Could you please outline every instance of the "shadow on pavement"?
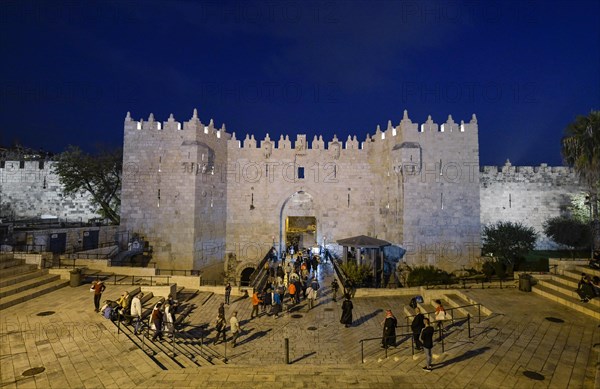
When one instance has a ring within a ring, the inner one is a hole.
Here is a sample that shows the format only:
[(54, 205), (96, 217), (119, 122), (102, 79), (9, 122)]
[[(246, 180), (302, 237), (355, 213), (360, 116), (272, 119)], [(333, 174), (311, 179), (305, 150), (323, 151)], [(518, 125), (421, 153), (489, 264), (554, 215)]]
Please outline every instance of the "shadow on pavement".
[(355, 327), (359, 326), (376, 316), (384, 310), (380, 309), (377, 309), (371, 313), (364, 315), (361, 317), (353, 321), (353, 325), (351, 326)]
[(316, 353), (314, 350), (313, 352), (306, 354), (292, 361), (290, 361), (290, 364), (292, 364), (300, 361), (316, 354)]
[(489, 347), (482, 347), (480, 348), (466, 351), (464, 354), (455, 357), (435, 365), (435, 368), (440, 368), (459, 362), (475, 357), (482, 354), (491, 348)]

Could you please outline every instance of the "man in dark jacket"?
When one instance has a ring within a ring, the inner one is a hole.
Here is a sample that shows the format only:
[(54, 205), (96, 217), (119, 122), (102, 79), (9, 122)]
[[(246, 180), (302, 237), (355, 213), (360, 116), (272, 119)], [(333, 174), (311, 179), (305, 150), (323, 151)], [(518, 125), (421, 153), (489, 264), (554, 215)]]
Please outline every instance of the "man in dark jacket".
[(420, 340), (420, 335), (423, 328), (425, 327), (424, 322), (424, 315), (421, 313), (419, 308), (415, 308), (415, 315), (411, 324), (411, 329), (413, 333), (413, 338), (415, 346), (417, 350), (422, 350), (422, 344)]
[(429, 372), (433, 371), (432, 370), (432, 352), (433, 344), (434, 328), (430, 324), (429, 318), (424, 318), (424, 324), (425, 326), (421, 332), (420, 339), (422, 343), (426, 358), (426, 366), (422, 369)]

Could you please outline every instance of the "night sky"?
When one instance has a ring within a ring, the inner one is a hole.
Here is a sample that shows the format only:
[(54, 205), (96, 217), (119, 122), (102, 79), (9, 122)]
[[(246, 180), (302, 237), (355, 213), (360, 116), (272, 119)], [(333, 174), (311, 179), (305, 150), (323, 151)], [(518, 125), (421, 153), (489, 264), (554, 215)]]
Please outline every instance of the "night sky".
[(189, 120), (195, 107), (204, 123), (226, 124), (228, 132), (235, 131), (238, 139), (251, 132), (260, 141), (267, 132), (277, 140), (282, 132), (295, 139), (295, 133), (322, 134), (327, 142), (335, 134), (342, 139), (354, 134), (363, 142), (367, 133), (373, 134), (377, 125), (398, 124), (405, 108), (414, 122), (423, 123), (429, 114), (440, 124), (451, 114), (456, 122), (468, 121), (474, 112), (479, 120), (480, 164), (501, 166), (508, 157), (514, 165), (562, 164), (559, 144), (565, 127), (578, 116), (600, 108), (600, 1), (274, 1), (256, 2), (128, 1), (84, 2), (80, 1), (0, 1), (0, 116), (0, 145), (9, 146), (17, 141), (25, 146), (60, 152), (70, 143), (91, 151), (98, 144), (117, 146), (122, 144), (123, 121), (128, 110), (137, 121), (153, 112), (157, 120), (165, 121), (172, 112), (178, 121)]

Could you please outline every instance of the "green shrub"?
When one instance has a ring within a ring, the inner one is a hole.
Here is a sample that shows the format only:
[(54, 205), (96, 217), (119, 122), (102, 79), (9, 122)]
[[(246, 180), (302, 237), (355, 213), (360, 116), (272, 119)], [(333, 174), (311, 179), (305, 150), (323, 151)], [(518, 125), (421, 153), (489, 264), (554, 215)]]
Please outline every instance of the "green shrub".
[(422, 266), (414, 267), (411, 271), (408, 276), (407, 281), (408, 286), (419, 286), (429, 284), (447, 284), (452, 283), (452, 276), (447, 272), (434, 266), (429, 265), (427, 266)]
[(372, 282), (373, 276), (373, 272), (372, 268), (370, 264), (363, 264), (357, 265), (357, 263), (353, 261), (348, 261), (348, 262), (340, 264), (340, 268), (344, 273), (348, 279), (349, 279), (353, 282), (355, 286), (370, 286)]

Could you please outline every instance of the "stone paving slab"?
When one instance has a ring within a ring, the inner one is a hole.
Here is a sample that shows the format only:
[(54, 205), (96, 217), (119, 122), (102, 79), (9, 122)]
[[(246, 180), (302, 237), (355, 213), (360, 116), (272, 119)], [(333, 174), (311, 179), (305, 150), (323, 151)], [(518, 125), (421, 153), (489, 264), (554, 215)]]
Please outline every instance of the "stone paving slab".
[[(533, 294), (512, 289), (498, 290), (463, 290), (469, 297), (484, 304), (495, 313), (479, 323), (473, 322), (471, 339), (465, 326), (451, 328), (445, 336), (443, 352), (439, 342), (434, 346), (434, 372), (423, 372), (423, 354), (411, 355), (410, 340), (389, 350), (387, 359), (378, 341), (365, 342), (365, 364), (361, 363), (359, 339), (380, 337), (385, 309), (392, 309), (404, 325), (403, 311), (409, 297), (355, 298), (354, 323), (350, 329), (339, 324), (341, 301), (333, 302), (329, 291), (330, 269), (324, 268), (320, 277), (321, 288), (318, 305), (310, 312), (304, 303), (277, 319), (266, 315), (250, 320), (251, 304), (248, 298), (233, 299), (232, 304), (226, 307), (227, 317), (236, 309), (245, 331), (235, 349), (227, 348), (228, 365), (163, 371), (123, 335), (117, 335), (115, 326), (93, 311), (92, 294), (88, 292), (89, 285), (62, 289), (0, 312), (0, 388), (131, 388), (135, 387), (228, 388), (328, 388), (382, 388), (417, 387), (430, 388), (598, 388), (598, 349), (600, 342), (600, 324), (589, 317)], [(187, 320), (192, 325), (205, 325), (207, 346), (224, 354), (226, 344), (213, 345), (211, 325), (223, 296), (214, 295), (207, 300), (203, 295), (189, 301), (197, 304)], [(103, 299), (115, 299), (128, 287), (108, 284)], [(31, 377), (21, 375), (26, 369), (43, 366), (46, 371)], [(284, 340), (289, 339), (291, 365), (284, 365)], [(528, 371), (542, 375), (544, 380), (537, 381), (523, 375)], [(36, 316), (42, 311), (56, 311), (51, 316)], [(549, 322), (546, 317), (562, 319), (562, 323)]]

